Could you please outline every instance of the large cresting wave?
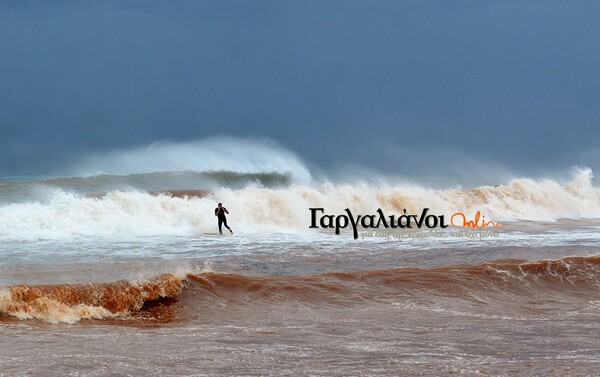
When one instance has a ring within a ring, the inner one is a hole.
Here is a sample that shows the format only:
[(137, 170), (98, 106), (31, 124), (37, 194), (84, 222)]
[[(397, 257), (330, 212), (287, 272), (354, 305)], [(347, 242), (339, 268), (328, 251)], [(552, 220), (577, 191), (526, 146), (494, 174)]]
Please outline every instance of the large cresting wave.
[[(244, 307), (301, 303), (328, 306), (332, 305), (355, 306), (378, 302), (398, 305), (403, 299), (407, 305), (417, 302), (432, 302), (431, 310), (437, 310), (432, 301), (437, 297), (468, 301), (478, 305), (488, 305), (501, 312), (508, 310), (531, 310), (532, 302), (569, 302), (574, 300), (597, 301), (600, 281), (600, 256), (570, 257), (554, 260), (527, 261), (521, 260), (501, 260), (474, 265), (450, 266), (430, 268), (403, 268), (369, 271), (344, 271), (305, 276), (251, 276), (209, 272), (198, 274), (188, 273), (184, 275), (164, 274), (139, 282), (121, 281), (111, 283), (67, 284), (39, 286), (13, 286), (0, 289), (0, 315), (25, 319), (38, 319), (56, 322), (73, 322), (83, 319), (97, 319), (127, 317), (132, 319), (183, 320), (184, 312), (209, 314), (212, 310), (222, 318)], [(154, 310), (152, 303), (163, 302), (167, 308), (177, 302), (177, 307), (170, 311)], [(178, 319), (177, 308), (182, 308)]]
[(128, 315), (139, 311), (146, 302), (179, 296), (183, 287), (183, 278), (170, 274), (163, 274), (147, 280), (136, 282), (122, 281), (111, 283), (68, 284), (60, 285), (32, 286), (25, 285), (8, 287), (0, 290), (0, 314), (8, 315), (21, 319), (41, 319), (53, 322), (73, 322), (83, 319), (116, 317)]
[(308, 184), (312, 181), (311, 174), (299, 157), (294, 153), (282, 147), (271, 141), (246, 139), (230, 137), (214, 137), (200, 140), (184, 142), (176, 142), (164, 141), (153, 143), (147, 146), (90, 154), (73, 164), (69, 171), (74, 175), (80, 176), (111, 175), (125, 175), (164, 172), (212, 172), (225, 171), (243, 174), (274, 173), (289, 174), (297, 183)]
[(83, 195), (55, 188), (41, 199), (0, 204), (0, 238), (21, 239), (56, 238), (75, 236), (148, 235), (197, 235), (215, 231), (214, 209), (217, 202), (223, 202), (230, 212), (230, 222), (235, 229), (247, 232), (311, 232), (309, 208), (322, 207), (329, 213), (340, 214), (348, 207), (355, 214), (372, 214), (379, 208), (390, 214), (401, 214), (404, 208), (410, 213), (420, 213), (426, 206), (432, 213), (449, 215), (458, 212), (470, 214), (480, 211), (489, 219), (500, 221), (520, 220), (549, 221), (560, 219), (600, 218), (600, 190), (592, 185), (592, 171), (584, 169), (577, 172), (570, 181), (563, 183), (553, 180), (515, 179), (503, 185), (469, 188), (434, 189), (416, 185), (388, 185), (328, 183), (311, 185), (295, 184), (278, 188), (270, 188), (259, 185), (250, 185), (240, 189), (221, 188), (210, 190), (185, 190), (152, 192), (136, 190), (120, 190), (94, 195)]

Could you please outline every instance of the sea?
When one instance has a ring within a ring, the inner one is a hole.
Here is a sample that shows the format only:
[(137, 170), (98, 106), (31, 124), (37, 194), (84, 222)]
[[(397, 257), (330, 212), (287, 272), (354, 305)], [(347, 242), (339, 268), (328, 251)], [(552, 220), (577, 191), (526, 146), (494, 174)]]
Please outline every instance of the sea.
[[(592, 170), (581, 168), (562, 178), (518, 177), (491, 184), (461, 184), (420, 179), (314, 179), (305, 172), (268, 171), (268, 166), (260, 171), (234, 170), (126, 172), (0, 178), (0, 376), (99, 376), (103, 375), (194, 376), (413, 376), (417, 375), (572, 376), (597, 375), (600, 362), (600, 189), (594, 185)], [(387, 216), (419, 215), (424, 211), (444, 218), (449, 227), (358, 226), (356, 239), (350, 226), (335, 229), (326, 222), (346, 214)], [(214, 209), (220, 201), (229, 211), (228, 222), (234, 233), (219, 234)], [(322, 208), (311, 228), (311, 208)]]

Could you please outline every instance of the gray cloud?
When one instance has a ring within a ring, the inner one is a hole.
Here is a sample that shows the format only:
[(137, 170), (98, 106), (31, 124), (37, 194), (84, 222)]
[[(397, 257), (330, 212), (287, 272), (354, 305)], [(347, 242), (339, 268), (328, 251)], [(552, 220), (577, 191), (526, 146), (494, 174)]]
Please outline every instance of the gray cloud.
[[(581, 164), (577, 151), (594, 149), (599, 144), (600, 98), (600, 54), (596, 46), (600, 36), (600, 4), (591, 2), (545, 1), (431, 1), (293, 1), (113, 2), (1, 2), (0, 7), (0, 106), (0, 174), (28, 174), (52, 172), (81, 154), (149, 143), (165, 139), (184, 141), (218, 135), (273, 138), (325, 171), (346, 165), (374, 166), (383, 171), (400, 174), (409, 169), (390, 156), (389, 150), (403, 149), (428, 151), (445, 148), (479, 156), (498, 165), (526, 170)], [(453, 161), (439, 161), (440, 170)]]

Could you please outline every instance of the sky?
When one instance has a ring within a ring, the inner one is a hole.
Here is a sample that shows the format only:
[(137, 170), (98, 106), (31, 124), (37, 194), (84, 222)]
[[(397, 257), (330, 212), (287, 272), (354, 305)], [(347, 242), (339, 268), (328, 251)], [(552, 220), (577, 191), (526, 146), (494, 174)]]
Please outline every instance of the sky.
[(89, 153), (146, 145), (158, 141), (183, 142), (219, 136), (271, 140), (299, 155), (307, 163), (325, 171), (354, 167), (396, 174), (412, 174), (418, 171), (492, 167), (521, 173), (546, 171), (576, 166), (600, 167), (600, 1), (353, 1), (278, 1), (148, 1), (0, 1), (0, 176), (51, 173)]

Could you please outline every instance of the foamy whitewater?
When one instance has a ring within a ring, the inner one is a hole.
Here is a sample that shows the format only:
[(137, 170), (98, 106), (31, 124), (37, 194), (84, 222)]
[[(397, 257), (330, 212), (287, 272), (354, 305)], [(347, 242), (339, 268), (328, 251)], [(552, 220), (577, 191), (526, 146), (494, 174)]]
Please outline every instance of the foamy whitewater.
[[(19, 177), (0, 179), (0, 374), (17, 375), (28, 373), (48, 375), (91, 374), (106, 370), (113, 374), (178, 375), (437, 375), (449, 373), (507, 375), (595, 375), (600, 358), (600, 310), (600, 189), (594, 186), (591, 169), (578, 168), (561, 178), (516, 178), (488, 186), (429, 185), (421, 179), (330, 179), (314, 176), (298, 156), (270, 142), (219, 138), (186, 143), (157, 143), (150, 146), (87, 156), (61, 174), (50, 177)], [(421, 212), (423, 208), (448, 218), (459, 212), (472, 219), (478, 211), (500, 227), (432, 229), (359, 229), (361, 236), (354, 240), (351, 229), (310, 228), (310, 208), (323, 208), (327, 214), (374, 214), (379, 209), (390, 215)], [(225, 205), (234, 235), (219, 235), (214, 210), (219, 201)], [(217, 151), (234, 143), (234, 153), (222, 160)]]

